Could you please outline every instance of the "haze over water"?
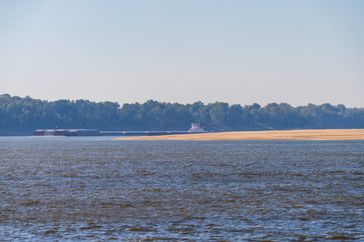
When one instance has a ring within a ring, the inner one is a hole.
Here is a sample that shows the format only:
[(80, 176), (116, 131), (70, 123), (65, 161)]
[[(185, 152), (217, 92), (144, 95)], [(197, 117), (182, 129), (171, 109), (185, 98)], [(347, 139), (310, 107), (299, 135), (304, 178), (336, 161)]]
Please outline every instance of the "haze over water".
[(183, 239), (228, 240), (236, 241), (245, 239), (281, 241), (364, 240), (364, 141), (336, 142), (236, 141), (232, 142), (210, 141), (205, 142), (141, 141), (113, 141), (107, 138), (33, 138), (29, 137), (7, 138), (2, 137), (0, 141), (0, 238), (7, 240), (77, 240), (146, 239), (179, 240)]

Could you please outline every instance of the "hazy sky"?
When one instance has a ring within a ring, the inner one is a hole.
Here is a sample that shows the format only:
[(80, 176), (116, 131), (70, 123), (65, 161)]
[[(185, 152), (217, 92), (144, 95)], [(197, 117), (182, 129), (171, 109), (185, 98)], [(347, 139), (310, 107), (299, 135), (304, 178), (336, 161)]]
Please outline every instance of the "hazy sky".
[(2, 0), (0, 4), (0, 93), (32, 97), (53, 100), (63, 98), (77, 99), (84, 98), (97, 101), (108, 100), (122, 102), (142, 102), (149, 99), (185, 103), (200, 100), (206, 102), (223, 101), (243, 104), (277, 102), (286, 102), (296, 105), (331, 102), (335, 104), (342, 103), (348, 106), (364, 106), (364, 1), (360, 0), (300, 0), (253, 0), (249, 1), (237, 0), (131, 0), (127, 1), (117, 0)]

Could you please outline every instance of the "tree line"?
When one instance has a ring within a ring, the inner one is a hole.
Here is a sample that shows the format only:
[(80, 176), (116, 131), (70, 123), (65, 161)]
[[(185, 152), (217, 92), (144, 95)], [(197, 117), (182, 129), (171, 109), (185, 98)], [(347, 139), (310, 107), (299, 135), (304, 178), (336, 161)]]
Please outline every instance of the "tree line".
[(206, 104), (199, 102), (189, 104), (167, 103), (150, 100), (144, 103), (120, 104), (113, 102), (94, 102), (87, 100), (68, 100), (48, 101), (35, 99), (28, 97), (20, 97), (3, 94), (0, 98), (0, 130), (22, 130), (68, 128), (93, 128), (101, 130), (187, 130), (192, 122), (198, 121), (207, 129), (213, 131), (291, 129), (364, 128), (364, 108), (348, 108), (343, 105), (324, 104), (320, 105), (309, 104), (305, 106), (294, 107), (285, 103), (273, 103), (263, 106), (255, 103), (251, 105), (230, 104), (222, 102), (218, 102)]

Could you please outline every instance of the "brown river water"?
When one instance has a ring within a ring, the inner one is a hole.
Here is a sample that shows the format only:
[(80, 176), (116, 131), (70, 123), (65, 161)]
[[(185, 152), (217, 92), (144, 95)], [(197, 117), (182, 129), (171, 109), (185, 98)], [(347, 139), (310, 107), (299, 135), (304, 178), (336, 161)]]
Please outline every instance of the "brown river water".
[(0, 140), (0, 241), (74, 241), (137, 240), (164, 241), (184, 240), (221, 241), (364, 241), (364, 141), (329, 142), (309, 141), (197, 141), (114, 141), (108, 138), (42, 138), (22, 137), (2, 138)]

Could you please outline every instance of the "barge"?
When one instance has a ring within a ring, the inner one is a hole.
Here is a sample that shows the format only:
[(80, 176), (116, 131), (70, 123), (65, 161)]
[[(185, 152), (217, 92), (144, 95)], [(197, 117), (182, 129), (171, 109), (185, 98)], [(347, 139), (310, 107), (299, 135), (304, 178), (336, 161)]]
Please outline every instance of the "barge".
[(94, 129), (38, 129), (33, 132), (33, 136), (65, 136), (69, 137), (80, 136), (149, 136), (172, 135), (180, 134), (199, 133), (203, 133), (207, 132), (199, 123), (195, 122), (191, 124), (191, 128), (187, 131), (101, 131)]
[(100, 136), (100, 132), (98, 130), (94, 129), (38, 129), (33, 132), (33, 136)]

